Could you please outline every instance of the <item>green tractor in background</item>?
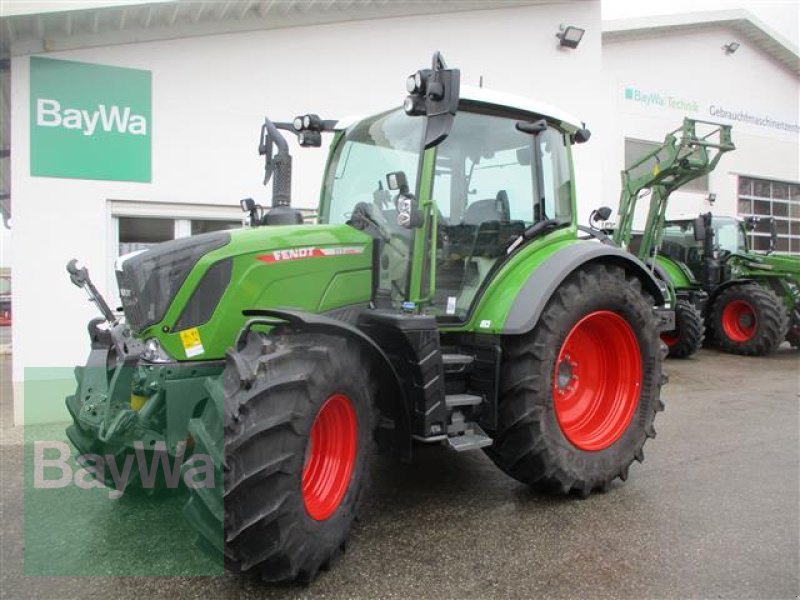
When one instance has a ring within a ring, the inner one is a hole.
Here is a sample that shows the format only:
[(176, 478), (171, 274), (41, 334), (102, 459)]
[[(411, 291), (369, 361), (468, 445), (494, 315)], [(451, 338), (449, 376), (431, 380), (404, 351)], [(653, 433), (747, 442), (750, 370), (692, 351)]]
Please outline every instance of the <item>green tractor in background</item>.
[[(727, 352), (749, 355), (763, 355), (774, 351), (785, 338), (795, 347), (800, 346), (800, 258), (772, 255), (777, 233), (773, 219), (748, 218), (742, 221), (729, 217), (714, 217), (709, 213), (696, 218), (666, 220), (669, 195), (689, 182), (713, 171), (724, 153), (735, 149), (731, 134), (731, 126), (685, 118), (682, 127), (667, 134), (662, 145), (643, 156), (622, 172), (622, 190), (617, 224), (610, 236), (614, 243), (635, 253), (668, 288), (675, 310), (675, 329), (660, 335), (669, 348), (669, 356), (683, 358), (694, 354), (708, 337)], [(747, 229), (771, 225), (771, 250), (765, 254), (754, 253), (747, 246)], [(638, 200), (650, 194), (645, 229), (639, 234), (632, 230)], [(610, 216), (611, 210), (604, 207), (595, 211), (592, 221), (604, 221)]]
[[(772, 254), (778, 236), (773, 219), (749, 217), (744, 220), (707, 213), (695, 219), (676, 219), (665, 222), (662, 250), (670, 259), (685, 266), (709, 297), (706, 313), (706, 324), (714, 342), (727, 352), (746, 355), (763, 355), (776, 350), (785, 338), (793, 347), (800, 347), (800, 258)], [(770, 250), (765, 254), (749, 250), (747, 231), (770, 226)]]
[[(585, 495), (626, 477), (634, 459), (641, 463), (656, 413), (663, 409), (660, 331), (674, 328), (674, 313), (664, 306), (666, 292), (644, 264), (629, 253), (595, 239), (578, 239), (572, 145), (586, 141), (590, 133), (573, 119), (521, 98), (480, 89), (460, 89), (458, 69), (449, 69), (437, 52), (432, 65), (409, 78), (405, 106), (352, 122), (334, 122), (308, 114), (289, 123), (264, 122), (260, 143), (273, 193), (273, 208), (264, 210), (249, 199), (242, 202), (254, 227), (175, 240), (119, 259), (116, 268), (125, 319), (108, 308), (83, 268), (73, 260), (67, 267), (73, 282), (87, 290), (104, 315), (88, 324), (92, 350), (86, 367), (76, 369), (78, 389), (66, 402), (74, 421), (66, 433), (79, 452), (112, 455), (120, 466), (135, 452), (184, 461), (184, 473), (208, 458), (213, 465), (213, 481), (191, 486), (185, 513), (205, 544), (234, 571), (256, 572), (268, 580), (311, 580), (344, 548), (367, 477), (371, 448), (410, 461), (416, 444), (442, 444), (458, 452), (481, 449), (509, 476), (541, 489)], [(290, 205), (291, 159), (282, 131), (296, 135), (301, 146), (319, 147), (323, 132), (333, 132), (316, 225), (306, 225)], [(129, 487), (144, 484), (130, 468)]]
[[(734, 149), (730, 126), (686, 118), (681, 127), (667, 134), (663, 144), (649, 152), (622, 171), (622, 189), (616, 226), (610, 236), (614, 243), (636, 255), (667, 286), (669, 299), (675, 310), (675, 329), (662, 333), (661, 337), (669, 349), (669, 357), (684, 358), (692, 355), (702, 346), (705, 336), (704, 315), (709, 297), (708, 289), (686, 264), (683, 256), (676, 256), (668, 251), (672, 242), (665, 239), (666, 214), (670, 197), (673, 192), (690, 182), (713, 171), (723, 154)], [(640, 234), (634, 233), (633, 226), (638, 200), (650, 195), (645, 227)], [(611, 209), (604, 207), (594, 212), (591, 221), (604, 221), (611, 215)]]

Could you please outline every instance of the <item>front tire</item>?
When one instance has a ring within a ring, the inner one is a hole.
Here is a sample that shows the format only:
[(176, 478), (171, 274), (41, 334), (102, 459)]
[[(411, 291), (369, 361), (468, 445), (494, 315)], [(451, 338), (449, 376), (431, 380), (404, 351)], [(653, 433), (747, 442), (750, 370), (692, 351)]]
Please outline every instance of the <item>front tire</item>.
[(627, 479), (629, 467), (634, 460), (643, 461), (643, 446), (647, 438), (656, 436), (653, 423), (656, 412), (664, 409), (659, 397), (662, 380), (659, 336), (651, 298), (642, 291), (640, 280), (616, 266), (588, 265), (569, 276), (550, 299), (533, 331), (528, 334), (506, 338), (500, 385), (499, 424), (494, 443), (486, 452), (502, 470), (521, 482), (545, 489), (567, 493), (574, 489), (584, 496), (596, 489), (605, 490), (615, 478)]
[(192, 489), (185, 513), (200, 535), (202, 544), (223, 556), (226, 568), (239, 572), (257, 572), (267, 581), (299, 580), (308, 583), (344, 549), (367, 476), (374, 421), (369, 379), (358, 348), (350, 341), (329, 336), (300, 334), (276, 339), (260, 334), (251, 334), (242, 351), (229, 350), (222, 386), (219, 380), (209, 382), (210, 399), (202, 416), (190, 422), (189, 429), (198, 450), (223, 460), (223, 466), (217, 464), (216, 475), (222, 490)]
[(691, 302), (684, 300), (677, 300), (675, 308), (675, 314), (676, 330), (662, 333), (661, 338), (668, 347), (668, 358), (686, 358), (695, 353), (703, 344), (705, 333), (705, 326), (702, 315)]
[(757, 356), (765, 355), (775, 351), (784, 339), (789, 325), (785, 308), (776, 294), (771, 290), (755, 283), (747, 283), (734, 285), (722, 291), (714, 301), (711, 313), (711, 325), (714, 332), (714, 336), (722, 350), (735, 354)]

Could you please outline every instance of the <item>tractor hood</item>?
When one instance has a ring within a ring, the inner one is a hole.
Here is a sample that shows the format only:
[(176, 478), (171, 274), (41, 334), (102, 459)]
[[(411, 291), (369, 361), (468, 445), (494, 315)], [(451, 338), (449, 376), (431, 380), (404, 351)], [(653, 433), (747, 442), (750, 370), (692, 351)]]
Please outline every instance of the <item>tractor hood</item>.
[(217, 232), (161, 243), (150, 249), (121, 257), (115, 265), (120, 296), (128, 323), (135, 330), (140, 330), (156, 323), (162, 319), (170, 303), (193, 268), (202, 256), (230, 243), (230, 235), (226, 232)]
[(143, 252), (121, 258), (117, 265), (117, 278), (126, 318), (133, 331), (143, 338), (156, 337), (175, 360), (220, 358), (245, 321), (242, 311), (247, 309), (290, 308), (320, 313), (351, 305), (370, 302), (372, 290), (372, 238), (345, 224), (262, 227), (211, 233), (163, 243)]

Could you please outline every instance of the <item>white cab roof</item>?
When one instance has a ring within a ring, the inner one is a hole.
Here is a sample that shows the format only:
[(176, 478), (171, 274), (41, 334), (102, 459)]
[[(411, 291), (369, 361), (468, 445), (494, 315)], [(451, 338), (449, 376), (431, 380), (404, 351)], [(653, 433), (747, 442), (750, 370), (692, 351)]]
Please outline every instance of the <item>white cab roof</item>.
[(567, 112), (549, 104), (525, 97), (489, 89), (470, 86), (461, 86), (460, 93), (460, 99), (520, 110), (551, 118), (570, 125), (576, 128), (581, 128), (580, 120)]
[[(475, 102), (501, 107), (506, 107), (551, 118), (576, 128), (581, 128), (581, 121), (573, 115), (549, 104), (526, 97), (484, 88), (462, 85), (460, 89), (460, 99)], [(352, 116), (341, 118), (336, 125), (337, 130), (344, 130), (368, 116), (366, 115)]]

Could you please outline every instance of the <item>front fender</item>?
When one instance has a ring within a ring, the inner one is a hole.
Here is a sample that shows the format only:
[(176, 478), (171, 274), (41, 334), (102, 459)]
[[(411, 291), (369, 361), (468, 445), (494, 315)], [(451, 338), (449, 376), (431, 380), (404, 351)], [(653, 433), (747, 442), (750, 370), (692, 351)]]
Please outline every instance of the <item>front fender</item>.
[(657, 255), (655, 264), (657, 270), (661, 269), (660, 276), (666, 277), (673, 287), (680, 289), (690, 288), (698, 284), (692, 273), (685, 264), (663, 255)]
[[(395, 367), (381, 347), (365, 333), (352, 324), (326, 316), (303, 311), (286, 309), (254, 309), (243, 311), (243, 315), (250, 318), (240, 334), (239, 340), (245, 339), (248, 331), (253, 325), (264, 324), (273, 326), (283, 324), (296, 331), (345, 336), (360, 344), (366, 354), (374, 363), (370, 373), (375, 377), (378, 387), (375, 400), (380, 412), (394, 419), (394, 427), (390, 432), (391, 440), (378, 439), (379, 446), (404, 460), (410, 460), (412, 456), (411, 417), (405, 392)], [(275, 319), (284, 322), (277, 324)]]

